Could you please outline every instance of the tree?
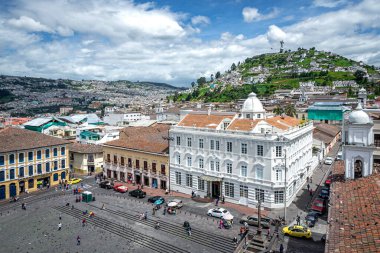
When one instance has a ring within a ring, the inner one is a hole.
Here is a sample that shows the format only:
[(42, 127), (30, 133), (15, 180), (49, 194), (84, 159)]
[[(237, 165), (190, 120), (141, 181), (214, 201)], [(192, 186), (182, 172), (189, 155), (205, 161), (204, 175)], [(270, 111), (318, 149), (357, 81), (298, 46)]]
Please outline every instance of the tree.
[(214, 80), (214, 76), (215, 75), (211, 74), (210, 79), (211, 82), (215, 81)]
[(273, 113), (276, 115), (282, 115), (284, 112), (283, 108), (279, 105), (277, 105), (276, 108), (273, 109)]
[(198, 86), (201, 86), (207, 82), (205, 77), (201, 77), (197, 79), (197, 82)]
[(294, 105), (293, 104), (289, 104), (285, 107), (284, 112), (285, 114), (291, 117), (294, 117), (296, 114), (296, 109)]
[(193, 81), (191, 84), (192, 88), (193, 87), (195, 86), (195, 82)]
[(367, 81), (366, 74), (367, 73), (361, 70), (357, 70), (354, 74), (356, 82), (359, 83), (366, 83)]
[(235, 71), (236, 70), (236, 66), (234, 62), (231, 66), (231, 71)]
[(217, 71), (217, 73), (215, 75), (215, 79), (219, 79), (221, 75), (219, 71)]

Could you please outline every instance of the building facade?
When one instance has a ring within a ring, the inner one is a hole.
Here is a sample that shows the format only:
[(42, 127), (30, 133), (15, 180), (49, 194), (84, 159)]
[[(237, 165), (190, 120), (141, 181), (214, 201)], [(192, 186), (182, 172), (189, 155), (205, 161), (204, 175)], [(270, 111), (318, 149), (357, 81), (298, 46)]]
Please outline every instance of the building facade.
[(103, 155), (102, 146), (99, 145), (89, 144), (74, 143), (69, 146), (70, 162), (70, 172), (73, 173), (85, 174), (102, 172), (103, 164)]
[(35, 191), (39, 187), (58, 185), (60, 181), (68, 179), (68, 141), (56, 138), (32, 131), (18, 128), (5, 128), (0, 131), (0, 200), (16, 196), (24, 192), (30, 192)]
[(154, 126), (146, 127), (130, 127), (126, 128), (121, 131), (119, 140), (112, 141), (103, 144), (104, 163), (104, 174), (109, 178), (127, 182), (134, 183), (156, 188), (165, 189), (169, 187), (168, 139), (167, 141), (169, 126), (161, 124), (155, 124)]
[(294, 198), (297, 192), (312, 172), (311, 166), (312, 156), (312, 134), (313, 126), (311, 122), (302, 123), (297, 119), (285, 116), (267, 117), (266, 113), (256, 95), (251, 93), (249, 97), (244, 103), (241, 114), (214, 112), (197, 112), (186, 115), (177, 126), (171, 127), (170, 136), (174, 141), (170, 142), (170, 173), (171, 189), (189, 194), (194, 190), (202, 197), (217, 197), (224, 196), (226, 201), (243, 204), (253, 207), (260, 201), (265, 208), (279, 208), (284, 207), (285, 201), (288, 206)]

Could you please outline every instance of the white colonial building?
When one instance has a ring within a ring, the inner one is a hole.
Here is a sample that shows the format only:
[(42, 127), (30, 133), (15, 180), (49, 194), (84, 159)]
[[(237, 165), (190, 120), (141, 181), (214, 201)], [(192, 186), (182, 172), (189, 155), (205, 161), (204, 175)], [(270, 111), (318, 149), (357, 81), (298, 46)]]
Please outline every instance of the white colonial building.
[[(175, 126), (170, 129), (170, 137), (174, 140), (170, 142), (170, 185), (171, 189), (189, 194), (194, 190), (201, 196), (217, 197), (224, 196), (226, 201), (243, 204), (253, 207), (261, 200), (263, 205), (268, 208), (283, 208), (285, 197), (289, 206), (298, 191), (311, 173), (312, 149), (312, 134), (313, 126), (311, 122), (303, 122), (295, 118), (284, 116), (268, 117), (261, 103), (254, 93), (251, 93), (242, 108), (241, 114), (220, 112), (192, 112), (187, 115)], [(285, 196), (284, 190), (286, 185), (287, 191)]]

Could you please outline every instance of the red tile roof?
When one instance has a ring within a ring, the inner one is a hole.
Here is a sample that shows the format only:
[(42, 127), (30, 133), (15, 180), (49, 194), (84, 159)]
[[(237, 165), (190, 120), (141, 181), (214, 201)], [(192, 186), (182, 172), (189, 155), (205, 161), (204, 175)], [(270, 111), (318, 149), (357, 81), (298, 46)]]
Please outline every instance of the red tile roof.
[(99, 145), (89, 144), (73, 143), (69, 145), (69, 150), (72, 152), (88, 154), (93, 153), (102, 153), (102, 146)]
[(340, 161), (335, 163), (333, 168), (332, 193), (330, 201), (329, 224), (327, 240), (325, 250), (326, 253), (335, 252), (341, 253), (356, 252), (371, 253), (380, 252), (380, 174), (375, 173), (370, 176), (353, 180), (344, 181), (344, 162)]
[(286, 116), (274, 116), (276, 117), (268, 118), (265, 121), (269, 124), (279, 129), (286, 130), (287, 130), (291, 127), (294, 127), (300, 124), (301, 122), (301, 120), (292, 117)]
[(199, 114), (194, 113), (189, 113), (179, 122), (178, 126), (194, 127), (203, 128), (207, 128), (216, 129), (219, 124), (226, 118), (231, 120), (236, 115), (231, 115), (231, 113), (227, 114), (220, 114), (222, 113), (208, 115), (207, 113)]
[(228, 127), (227, 129), (230, 130), (246, 131), (250, 131), (262, 120), (244, 119), (236, 119), (232, 121), (232, 122)]

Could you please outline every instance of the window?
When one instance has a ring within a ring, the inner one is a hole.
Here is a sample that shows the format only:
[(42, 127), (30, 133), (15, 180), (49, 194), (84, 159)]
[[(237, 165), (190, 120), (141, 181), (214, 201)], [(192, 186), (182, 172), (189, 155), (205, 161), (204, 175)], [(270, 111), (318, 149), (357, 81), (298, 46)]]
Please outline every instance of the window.
[(19, 177), (24, 177), (24, 167), (19, 167)]
[(15, 179), (15, 169), (10, 169), (10, 180), (11, 180)]
[(204, 191), (205, 187), (205, 181), (200, 178), (202, 177), (198, 176), (198, 190), (200, 190)]
[(232, 163), (226, 163), (226, 171), (228, 174), (232, 174)]
[(263, 156), (263, 146), (261, 145), (257, 145), (257, 155), (259, 156)]
[[(123, 157), (121, 157), (120, 162), (121, 166), (124, 166), (125, 164), (125, 158)], [(93, 162), (94, 161), (93, 156), (91, 158), (93, 159), (90, 159), (90, 155), (88, 159), (89, 162)]]
[(64, 169), (66, 168), (65, 162), (67, 162), (65, 160), (61, 160), (61, 168)]
[(188, 156), (187, 159), (187, 166), (190, 167), (192, 166), (192, 157)]
[(189, 136), (187, 139), (187, 146), (190, 147), (192, 146), (192, 140)]
[(220, 142), (219, 141), (215, 141), (215, 149), (219, 151), (220, 149)]
[(33, 188), (34, 186), (34, 179), (29, 179), (28, 182), (28, 188)]
[(215, 163), (215, 168), (218, 173), (220, 170), (220, 163), (221, 162), (217, 161)]
[(53, 176), (53, 181), (58, 181), (58, 173), (55, 173)]
[(19, 156), (19, 162), (22, 163), (24, 162), (24, 153), (20, 153)]
[(42, 164), (37, 164), (37, 174), (42, 174)]
[(156, 167), (156, 163), (152, 163), (152, 172), (155, 173), (156, 173), (157, 168)]
[(204, 162), (203, 158), (199, 158), (198, 164), (200, 169), (201, 167), (203, 170), (204, 166)]
[(135, 166), (138, 170), (140, 167), (139, 162), (140, 161), (136, 159), (136, 164), (135, 165), (137, 166)]
[(58, 168), (58, 161), (54, 161), (54, 170), (57, 170)]
[(29, 170), (28, 175), (31, 176), (34, 174), (34, 169), (33, 165), (29, 165), (28, 168), (28, 172)]
[(248, 198), (248, 186), (240, 185), (240, 197), (244, 198)]
[(276, 146), (276, 157), (282, 157), (282, 146)]
[(232, 142), (227, 142), (227, 152), (232, 152)]
[(204, 140), (203, 139), (199, 139), (199, 148), (202, 149), (204, 148)]
[(246, 143), (242, 143), (241, 146), (241, 153), (243, 154), (247, 154), (247, 144)]
[(276, 170), (276, 181), (282, 181), (282, 170)]
[(229, 122), (224, 122), (223, 124), (223, 128), (224, 130), (227, 129), (227, 128), (229, 124)]
[(45, 151), (45, 158), (49, 158), (50, 156), (50, 151), (51, 150), (47, 149)]
[(128, 158), (128, 166), (131, 167), (132, 167), (132, 159), (130, 158)]
[(65, 154), (65, 147), (61, 147), (61, 155), (64, 156)]
[(177, 185), (181, 185), (181, 172), (175, 172), (175, 181)]
[(116, 155), (114, 155), (113, 158), (113, 163), (116, 164), (117, 164), (118, 160)]
[(166, 168), (165, 164), (161, 164), (161, 173), (162, 175), (166, 175)]
[(4, 156), (0, 156), (0, 166), (2, 166), (6, 163), (5, 162)]
[(248, 113), (246, 116), (247, 119), (250, 119), (251, 117), (250, 113), (249, 115)]
[(45, 168), (46, 172), (49, 172), (50, 170), (50, 163), (48, 162), (45, 164)]
[(180, 154), (177, 154), (176, 157), (176, 162), (177, 164), (181, 164), (181, 158)]
[(243, 177), (247, 177), (247, 166), (246, 165), (242, 165), (241, 168), (241, 176)]
[(181, 145), (181, 140), (180, 136), (177, 136), (176, 139), (176, 145)]
[(215, 144), (215, 141), (214, 140), (210, 140), (210, 149), (213, 150), (214, 150), (215, 146), (214, 142)]
[(143, 163), (143, 169), (146, 170), (148, 169), (148, 163), (149, 162), (145, 161)]
[(255, 191), (255, 199), (258, 201), (264, 202), (264, 191), (265, 190), (256, 188)]
[(284, 202), (284, 192), (282, 191), (276, 191), (274, 192), (275, 200), (275, 204), (279, 204)]
[(186, 186), (191, 187), (193, 187), (193, 183), (192, 176), (191, 174), (186, 174)]
[(257, 114), (257, 118), (260, 119), (261, 118), (261, 114)]
[(0, 182), (4, 181), (5, 179), (5, 171), (0, 171)]
[(14, 154), (10, 154), (9, 157), (9, 164), (14, 164), (15, 162), (15, 155)]
[(256, 179), (263, 179), (263, 168), (259, 167), (257, 167), (256, 170)]
[(107, 154), (107, 158), (106, 159), (109, 164), (111, 161), (110, 154)]
[(59, 149), (55, 148), (54, 147), (53, 152), (54, 157), (56, 157), (58, 154), (58, 150)]
[(225, 185), (225, 195), (228, 197), (232, 197), (233, 199), (234, 195), (234, 184), (232, 183), (226, 182), (224, 183)]
[(210, 170), (213, 171), (214, 171), (215, 167), (215, 165), (214, 161), (210, 161)]
[(33, 161), (33, 151), (29, 152), (28, 153), (28, 161)]
[(37, 159), (40, 160), (42, 155), (42, 154), (41, 150), (38, 150), (37, 153)]

